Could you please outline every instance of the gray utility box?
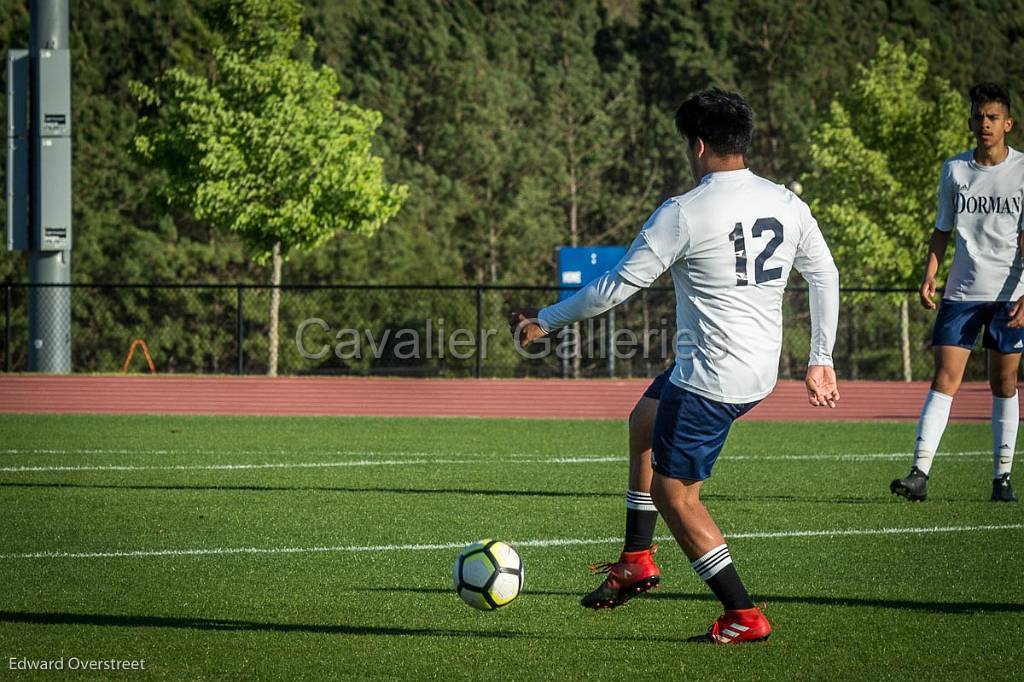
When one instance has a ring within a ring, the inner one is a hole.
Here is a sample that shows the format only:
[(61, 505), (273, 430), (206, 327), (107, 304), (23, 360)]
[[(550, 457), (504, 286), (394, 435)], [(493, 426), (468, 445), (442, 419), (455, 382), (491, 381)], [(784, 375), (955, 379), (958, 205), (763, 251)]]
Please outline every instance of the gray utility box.
[(36, 218), (33, 222), (32, 246), (35, 251), (62, 251), (71, 249), (71, 196), (68, 190), (71, 183), (71, 137), (40, 137), (38, 140), (36, 174), (33, 178), (32, 209)]
[(32, 198), (31, 245), (35, 251), (62, 251), (71, 249), (71, 136), (70, 55), (67, 49), (39, 50), (36, 66), (39, 74), (38, 91), (32, 93), (34, 131), (32, 152), (34, 156), (32, 183)]
[(29, 249), (29, 183), (30, 165), (29, 142), (29, 89), (30, 67), (28, 50), (9, 50), (7, 54), (7, 65), (6, 111), (8, 123), (6, 141), (6, 202), (7, 249), (21, 251)]
[(29, 144), (27, 137), (15, 138), (7, 137), (6, 190), (7, 249), (13, 251), (24, 251), (29, 249), (29, 179), (30, 167)]
[(41, 137), (65, 137), (71, 135), (71, 109), (70, 86), (71, 78), (69, 50), (63, 49), (40, 50), (37, 65), (39, 72), (39, 92), (32, 95), (37, 98), (37, 105), (34, 111), (35, 121), (35, 129)]

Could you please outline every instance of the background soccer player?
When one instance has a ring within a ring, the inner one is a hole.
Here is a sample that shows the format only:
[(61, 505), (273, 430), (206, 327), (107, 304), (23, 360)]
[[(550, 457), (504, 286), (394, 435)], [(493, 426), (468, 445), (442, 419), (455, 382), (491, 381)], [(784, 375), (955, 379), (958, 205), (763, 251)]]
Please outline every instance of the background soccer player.
[(933, 330), (935, 374), (920, 415), (912, 469), (907, 477), (891, 481), (890, 491), (911, 500), (925, 500), (929, 472), (972, 348), (983, 329), (983, 345), (988, 351), (988, 372), (992, 395), (993, 468), (992, 501), (1017, 501), (1009, 481), (1019, 422), (1017, 373), (1024, 342), (1024, 288), (1021, 281), (1022, 204), (1024, 200), (1024, 155), (1006, 145), (1005, 136), (1012, 127), (1009, 94), (1003, 86), (985, 82), (970, 89), (971, 109), (969, 124), (977, 142), (976, 148), (946, 160), (941, 170), (935, 228), (930, 240), (920, 297), (923, 307), (935, 310), (936, 275), (954, 227), (957, 233), (955, 255)]
[(693, 567), (726, 609), (698, 641), (735, 643), (762, 640), (772, 632), (769, 622), (753, 603), (736, 570), (720, 530), (700, 500), (700, 490), (721, 451), (733, 421), (751, 409), (774, 389), (782, 341), (782, 299), (790, 271), (794, 266), (809, 283), (812, 328), (811, 351), (807, 380), (811, 405), (834, 407), (839, 397), (831, 355), (838, 319), (838, 275), (831, 254), (806, 204), (787, 189), (756, 176), (744, 164), (753, 129), (753, 111), (739, 95), (715, 89), (697, 94), (682, 104), (676, 114), (676, 127), (685, 139), (697, 188), (667, 201), (655, 211), (618, 265), (565, 301), (541, 310), (534, 323), (523, 309), (510, 313), (510, 324), (521, 345), (565, 325), (600, 314), (653, 283), (665, 270), (671, 270), (677, 301), (676, 363), (661, 392), (653, 433), (651, 497)]

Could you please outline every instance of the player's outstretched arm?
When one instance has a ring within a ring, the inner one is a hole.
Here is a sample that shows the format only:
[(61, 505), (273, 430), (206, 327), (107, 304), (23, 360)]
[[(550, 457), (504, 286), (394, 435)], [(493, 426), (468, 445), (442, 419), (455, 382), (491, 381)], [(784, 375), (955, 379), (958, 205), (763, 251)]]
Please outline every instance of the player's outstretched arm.
[(812, 406), (835, 408), (840, 398), (834, 367), (822, 365), (809, 365), (807, 372), (805, 382), (807, 388), (809, 401)]
[(522, 311), (512, 311), (509, 321), (516, 339), (523, 347), (534, 339), (569, 325), (601, 314), (625, 301), (643, 288), (648, 287), (680, 257), (687, 242), (682, 226), (679, 205), (670, 199), (655, 211), (620, 262), (616, 266), (588, 284), (567, 299), (534, 312), (536, 326), (521, 325), (523, 334), (516, 333), (521, 320), (514, 316)]
[(625, 281), (615, 270), (611, 270), (588, 284), (569, 298), (540, 310), (532, 309), (515, 309), (510, 312), (508, 320), (513, 336), (520, 347), (525, 348), (530, 342), (547, 334), (552, 331), (598, 315), (616, 306), (638, 292), (642, 288)]
[(625, 279), (613, 268), (588, 284), (567, 299), (541, 309), (537, 314), (537, 322), (545, 333), (597, 316), (620, 304), (642, 289)]
[(951, 232), (935, 229), (932, 233), (929, 243), (928, 253), (926, 257), (925, 271), (919, 293), (921, 305), (925, 308), (933, 311), (937, 306), (934, 300), (937, 287), (936, 278), (938, 270), (949, 242)]

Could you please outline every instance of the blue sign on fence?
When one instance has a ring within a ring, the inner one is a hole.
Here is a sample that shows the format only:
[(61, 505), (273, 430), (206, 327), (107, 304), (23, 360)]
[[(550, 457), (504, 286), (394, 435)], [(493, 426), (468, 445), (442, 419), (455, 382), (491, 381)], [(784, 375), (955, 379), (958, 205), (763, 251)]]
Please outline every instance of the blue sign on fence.
[[(627, 249), (621, 246), (599, 246), (595, 247), (558, 247), (558, 285), (564, 287), (582, 287), (603, 274), (617, 264), (625, 254)], [(564, 289), (560, 291), (559, 300), (563, 300), (573, 294), (576, 290)]]

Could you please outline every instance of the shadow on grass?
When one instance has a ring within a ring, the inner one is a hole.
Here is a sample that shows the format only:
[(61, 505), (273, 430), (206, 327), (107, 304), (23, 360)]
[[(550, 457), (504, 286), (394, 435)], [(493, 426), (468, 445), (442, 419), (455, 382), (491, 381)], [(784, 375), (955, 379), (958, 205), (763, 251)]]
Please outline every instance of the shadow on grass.
[(463, 638), (531, 639), (544, 640), (563, 639), (569, 641), (584, 639), (599, 641), (638, 641), (685, 642), (687, 638), (676, 638), (660, 636), (624, 637), (605, 636), (587, 637), (562, 637), (545, 633), (539, 633), (386, 626), (362, 626), (335, 624), (280, 623), (227, 619), (109, 614), (85, 614), (58, 612), (30, 612), (0, 611), (0, 623), (13, 623), (35, 625), (77, 625), (110, 627), (189, 629), (204, 631), (243, 631), (368, 636), (421, 636)]
[[(328, 492), (351, 493), (444, 494), (483, 496), (596, 498), (622, 499), (622, 492), (515, 490), (499, 489), (363, 487), (329, 486), (220, 485), (184, 484), (119, 484), (63, 482), (0, 482), (0, 488), (73, 489), (167, 491), (230, 491), (253, 492)], [(706, 501), (756, 502), (760, 501), (777, 502), (844, 504), (876, 504), (890, 502), (889, 497), (881, 494), (875, 497), (811, 495), (806, 496), (775, 494), (768, 495), (746, 494), (707, 493), (701, 496)], [(943, 501), (957, 501), (950, 499)]]
[(701, 499), (707, 502), (727, 501), (732, 502), (750, 502), (754, 501), (812, 503), (843, 504), (877, 504), (887, 501), (887, 497), (881, 494), (873, 497), (863, 496), (796, 495), (772, 494), (730, 494), (724, 493), (702, 492)]
[(85, 614), (54, 612), (22, 612), (0, 611), (0, 622), (42, 625), (83, 625), (117, 627), (134, 627), (177, 628), (201, 630), (233, 631), (301, 632), (323, 634), (404, 636), (436, 636), (502, 638), (530, 635), (520, 633), (452, 630), (433, 628), (423, 628), (376, 626), (358, 626), (331, 624), (276, 623), (228, 619), (102, 614)]
[(493, 489), (431, 488), (344, 487), (338, 486), (277, 486), (255, 485), (192, 485), (122, 484), (90, 484), (59, 482), (44, 483), (32, 482), (2, 482), (0, 487), (25, 488), (137, 490), (168, 491), (233, 491), (256, 492), (326, 492), (359, 493), (432, 494), (477, 495), (483, 496), (560, 497), (576, 498), (587, 497), (603, 497), (619, 499), (624, 496), (620, 493), (520, 490)]
[[(1003, 602), (968, 602), (918, 601), (901, 599), (893, 600), (874, 598), (802, 596), (792, 595), (753, 594), (756, 603), (791, 603), (829, 606), (882, 608), (952, 614), (968, 614), (992, 612), (1013, 613), (1024, 612), (1024, 604)], [(710, 593), (682, 593), (657, 590), (637, 597), (638, 600), (712, 602), (717, 602), (716, 598)], [(384, 592), (449, 593), (450, 589), (428, 588), (358, 588), (354, 591)], [(526, 594), (532, 595), (570, 597), (581, 597), (582, 593), (548, 590), (527, 590)]]
[(879, 486), (878, 495), (868, 496), (819, 495), (768, 494), (723, 493), (701, 492), (701, 499), (706, 502), (726, 501), (731, 502), (749, 502), (754, 501), (841, 504), (890, 504), (900, 506), (916, 507), (918, 505), (932, 507), (942, 504), (979, 503), (988, 506), (990, 502), (988, 495), (990, 489), (986, 488), (982, 494), (972, 496), (960, 495), (943, 495), (939, 497), (929, 497), (928, 503), (910, 502), (889, 492), (886, 486)]

